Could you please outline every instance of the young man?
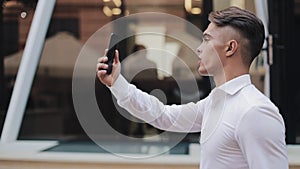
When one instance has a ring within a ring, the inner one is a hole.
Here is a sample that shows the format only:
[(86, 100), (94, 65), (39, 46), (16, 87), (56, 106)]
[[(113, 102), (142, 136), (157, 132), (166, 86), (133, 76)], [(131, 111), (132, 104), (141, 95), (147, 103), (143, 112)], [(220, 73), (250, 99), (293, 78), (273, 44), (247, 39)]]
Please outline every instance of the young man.
[(112, 75), (107, 75), (105, 70), (108, 66), (104, 63), (108, 57), (101, 57), (97, 66), (97, 75), (100, 81), (109, 87), (111, 91), (117, 99), (119, 104), (137, 117), (161, 129), (182, 132), (201, 132), (200, 142), (201, 146), (201, 152), (200, 169), (288, 169), (288, 162), (285, 139), (285, 125), (277, 107), (265, 96), (251, 84), (249, 72), (250, 64), (259, 53), (262, 47), (264, 40), (264, 27), (262, 23), (255, 15), (248, 11), (235, 7), (230, 7), (221, 11), (213, 12), (209, 15), (210, 24), (203, 34), (203, 41), (197, 50), (199, 54), (199, 67), (198, 72), (202, 75), (213, 76), (216, 86), (206, 98), (195, 103), (191, 103), (183, 105), (164, 105), (155, 98), (139, 90), (134, 86), (128, 83), (120, 74), (120, 64), (117, 51), (114, 62)]

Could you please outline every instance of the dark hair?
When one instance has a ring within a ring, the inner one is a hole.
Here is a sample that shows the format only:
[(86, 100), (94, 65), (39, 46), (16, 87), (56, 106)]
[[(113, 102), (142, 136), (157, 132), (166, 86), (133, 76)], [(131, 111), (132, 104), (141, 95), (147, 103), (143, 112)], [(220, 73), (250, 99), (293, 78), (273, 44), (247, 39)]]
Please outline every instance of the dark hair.
[[(254, 59), (260, 52), (264, 42), (265, 36), (264, 26), (262, 22), (259, 18), (249, 11), (235, 7), (230, 7), (220, 11), (211, 12), (209, 15), (209, 21), (217, 25), (218, 27), (229, 26), (239, 31), (242, 36), (248, 40), (248, 41), (245, 45), (243, 50), (243, 59), (244, 63), (248, 64), (252, 64), (251, 63)], [(249, 54), (248, 55), (250, 56), (244, 56), (245, 55)]]

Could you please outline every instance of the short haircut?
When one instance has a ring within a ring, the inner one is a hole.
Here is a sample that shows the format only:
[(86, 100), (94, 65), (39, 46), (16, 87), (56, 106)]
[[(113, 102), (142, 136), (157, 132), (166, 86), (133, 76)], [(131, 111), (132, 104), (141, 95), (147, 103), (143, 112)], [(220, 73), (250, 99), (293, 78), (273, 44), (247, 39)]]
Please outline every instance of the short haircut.
[(251, 12), (237, 7), (232, 6), (223, 10), (212, 12), (209, 15), (209, 21), (215, 24), (219, 27), (228, 26), (229, 26), (239, 31), (239, 32), (247, 41), (242, 50), (243, 59), (244, 63), (250, 65), (251, 63), (260, 52), (262, 48), (265, 38), (265, 33), (264, 26), (261, 20), (255, 15)]

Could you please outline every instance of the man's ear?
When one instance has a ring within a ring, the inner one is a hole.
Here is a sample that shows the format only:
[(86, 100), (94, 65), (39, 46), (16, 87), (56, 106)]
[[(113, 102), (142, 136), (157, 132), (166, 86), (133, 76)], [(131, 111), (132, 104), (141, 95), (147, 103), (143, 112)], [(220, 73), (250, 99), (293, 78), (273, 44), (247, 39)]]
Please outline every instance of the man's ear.
[(228, 41), (227, 45), (226, 56), (230, 57), (231, 56), (237, 51), (238, 46), (238, 42), (235, 40), (232, 40)]

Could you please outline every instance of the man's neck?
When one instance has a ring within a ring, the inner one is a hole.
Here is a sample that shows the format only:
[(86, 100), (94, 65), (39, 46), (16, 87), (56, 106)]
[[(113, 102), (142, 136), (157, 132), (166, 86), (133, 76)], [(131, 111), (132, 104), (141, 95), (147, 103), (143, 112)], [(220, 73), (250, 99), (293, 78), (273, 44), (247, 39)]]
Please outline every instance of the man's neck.
[(246, 74), (248, 74), (250, 73), (246, 71), (242, 71), (238, 73), (228, 74), (227, 72), (227, 74), (224, 72), (218, 75), (216, 75), (212, 78), (214, 78), (214, 80), (216, 87), (220, 86), (225, 83), (233, 79)]

